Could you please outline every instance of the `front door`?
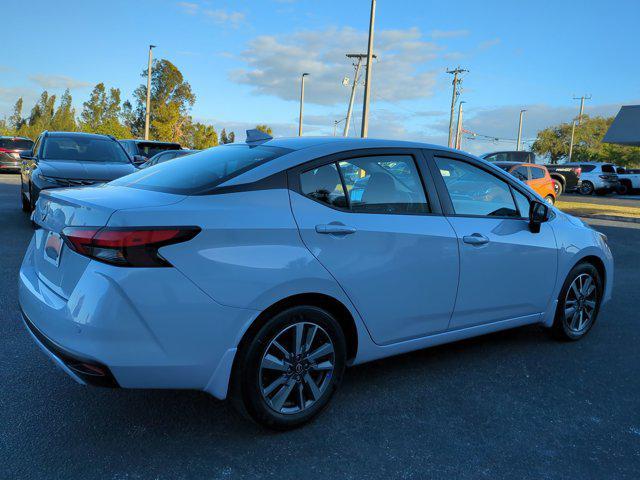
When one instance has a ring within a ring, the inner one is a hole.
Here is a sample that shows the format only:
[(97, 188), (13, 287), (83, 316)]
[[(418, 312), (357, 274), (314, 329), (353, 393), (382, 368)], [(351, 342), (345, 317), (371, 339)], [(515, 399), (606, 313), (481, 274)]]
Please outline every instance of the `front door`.
[(523, 193), (486, 167), (458, 158), (446, 157), (434, 156), (433, 162), (441, 178), (436, 178), (443, 192), (450, 199), (448, 218), (457, 235), (460, 252), (460, 281), (458, 297), (450, 328), (456, 329), (503, 320), (525, 317), (536, 318), (547, 309), (555, 283), (557, 271), (557, 253), (555, 237), (550, 223), (542, 223), (540, 233), (531, 233), (528, 224), (529, 199)]
[(374, 341), (379, 344), (387, 344), (444, 331), (449, 324), (455, 301), (458, 279), (458, 247), (455, 232), (445, 217), (433, 213), (440, 207), (429, 200), (424, 188), (424, 178), (416, 161), (420, 153), (404, 152), (395, 154), (354, 156), (317, 162), (290, 174), (292, 208), (304, 242), (309, 249), (339, 283), (361, 315)]

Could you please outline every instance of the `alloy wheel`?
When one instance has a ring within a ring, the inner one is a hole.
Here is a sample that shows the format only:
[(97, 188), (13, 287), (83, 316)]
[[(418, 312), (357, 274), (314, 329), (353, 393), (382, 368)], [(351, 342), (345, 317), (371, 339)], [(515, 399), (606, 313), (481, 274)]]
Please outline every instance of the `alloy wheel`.
[(568, 289), (565, 299), (564, 312), (565, 323), (570, 332), (574, 334), (582, 334), (588, 329), (594, 318), (598, 300), (596, 284), (592, 276), (587, 273), (582, 273), (575, 278)]
[(330, 384), (335, 365), (335, 354), (333, 342), (325, 330), (317, 324), (303, 321), (288, 326), (276, 335), (267, 346), (260, 364), (259, 385), (263, 398), (270, 408), (281, 414), (294, 414), (299, 413), (312, 406), (323, 396)]

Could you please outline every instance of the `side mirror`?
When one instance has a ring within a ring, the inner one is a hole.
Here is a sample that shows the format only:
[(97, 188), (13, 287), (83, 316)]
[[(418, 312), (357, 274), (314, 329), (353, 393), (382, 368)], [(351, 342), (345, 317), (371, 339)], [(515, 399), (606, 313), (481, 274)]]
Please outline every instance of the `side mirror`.
[(32, 150), (21, 150), (19, 154), (20, 158), (24, 160), (29, 160), (33, 158), (33, 154)]
[(530, 205), (529, 216), (529, 228), (532, 233), (540, 233), (541, 224), (549, 220), (550, 210), (548, 205), (542, 202), (535, 200), (533, 200)]
[(132, 159), (132, 163), (136, 166), (138, 166), (138, 167), (143, 164), (147, 161), (147, 158), (141, 155), (134, 155)]

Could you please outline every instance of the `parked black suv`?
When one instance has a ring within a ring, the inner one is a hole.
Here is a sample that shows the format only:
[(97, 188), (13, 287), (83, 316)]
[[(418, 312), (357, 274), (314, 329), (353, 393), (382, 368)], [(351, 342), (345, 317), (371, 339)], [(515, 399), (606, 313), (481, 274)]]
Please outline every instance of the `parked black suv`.
[(129, 139), (125, 140), (119, 140), (119, 142), (125, 149), (131, 158), (137, 155), (142, 156), (147, 160), (160, 152), (168, 150), (180, 150), (181, 148), (180, 144), (176, 143), (156, 141), (135, 139)]
[(0, 172), (7, 171), (19, 172), (21, 163), (19, 154), (21, 150), (30, 150), (32, 147), (34, 142), (28, 138), (22, 137), (0, 136)]
[(21, 198), (23, 211), (32, 211), (41, 190), (54, 188), (83, 186), (104, 183), (134, 172), (142, 162), (141, 158), (131, 159), (117, 140), (111, 136), (74, 132), (48, 132), (44, 131), (37, 139), (31, 150), (21, 151)]

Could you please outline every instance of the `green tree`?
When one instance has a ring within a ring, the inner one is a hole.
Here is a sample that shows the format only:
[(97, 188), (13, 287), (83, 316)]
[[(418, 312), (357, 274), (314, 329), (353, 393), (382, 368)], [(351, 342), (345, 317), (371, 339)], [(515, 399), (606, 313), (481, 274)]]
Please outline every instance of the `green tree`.
[[(188, 139), (190, 119), (188, 113), (195, 101), (195, 96), (192, 91), (189, 83), (185, 81), (182, 74), (178, 68), (166, 59), (154, 60), (152, 69), (151, 86), (150, 131), (150, 139), (183, 142)], [(134, 97), (136, 101), (136, 107), (131, 123), (131, 128), (134, 135), (140, 137), (144, 134), (147, 88), (145, 83), (139, 86), (134, 92)], [(147, 79), (147, 69), (140, 74), (143, 78)]]
[[(576, 125), (574, 137), (574, 143), (572, 155), (572, 161), (581, 162), (589, 161), (606, 162), (629, 166), (640, 165), (640, 148), (606, 144), (601, 141), (613, 121), (613, 117), (606, 118), (602, 117), (591, 118), (585, 115), (580, 125)], [(571, 135), (571, 123), (563, 123), (556, 126), (550, 127), (539, 132), (536, 140), (531, 148), (536, 154), (549, 157), (552, 163), (556, 163), (560, 160), (568, 156), (569, 146)]]
[(74, 131), (77, 129), (75, 117), (75, 110), (72, 105), (72, 97), (68, 88), (63, 94), (60, 100), (60, 102), (53, 116), (51, 124), (51, 129), (55, 131)]
[(55, 106), (56, 96), (54, 95), (50, 95), (46, 90), (42, 92), (40, 97), (32, 109), (27, 121), (23, 123), (17, 133), (22, 136), (25, 136), (31, 138), (36, 138), (42, 131), (51, 129)]
[(12, 128), (10, 128), (5, 118), (2, 119), (0, 119), (0, 135), (10, 135), (15, 133)]
[(17, 133), (25, 122), (24, 118), (22, 117), (23, 103), (23, 97), (19, 97), (14, 106), (12, 115), (9, 118), (7, 127), (11, 129), (13, 133)]
[(218, 135), (214, 127), (210, 125), (207, 125), (197, 122), (191, 125), (191, 136), (190, 145), (195, 149), (207, 149), (218, 145)]
[(272, 129), (272, 128), (265, 124), (259, 124), (254, 128), (265, 133), (270, 136), (273, 134)]
[(121, 138), (130, 136), (130, 131), (128, 127), (121, 122), (122, 112), (120, 93), (120, 89), (112, 88), (108, 91), (103, 83), (100, 83), (95, 86), (90, 95), (90, 99), (83, 103), (83, 109), (81, 115), (80, 127), (82, 131), (94, 133), (113, 135), (116, 137)]

